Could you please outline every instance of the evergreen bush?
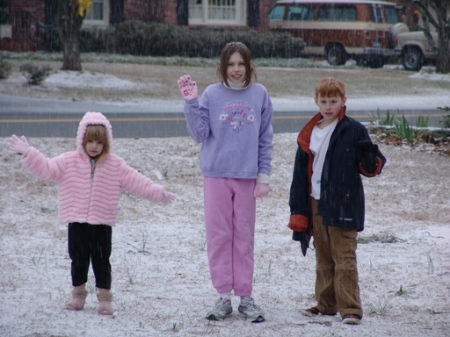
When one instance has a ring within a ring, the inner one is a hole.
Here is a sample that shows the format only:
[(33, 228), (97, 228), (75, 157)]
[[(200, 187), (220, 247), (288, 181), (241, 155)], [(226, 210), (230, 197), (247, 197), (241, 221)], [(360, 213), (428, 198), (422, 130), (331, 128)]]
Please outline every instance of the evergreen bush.
[(28, 84), (33, 85), (38, 85), (44, 81), (50, 74), (52, 70), (48, 65), (43, 66), (39, 67), (31, 63), (26, 63), (21, 66), (20, 69), (23, 75), (27, 80)]
[[(289, 33), (273, 32), (263, 32), (246, 29), (219, 29), (215, 30), (204, 28), (189, 29), (191, 28), (159, 23), (139, 21), (126, 21), (114, 27), (105, 29), (101, 28), (85, 28), (80, 31), (80, 52), (114, 52), (122, 54), (145, 56), (160, 56), (164, 57), (173, 56), (188, 57), (217, 58), (225, 44), (231, 41), (240, 41), (247, 45), (251, 51), (254, 58), (292, 58), (299, 57), (304, 46), (303, 39), (292, 37)], [(44, 50), (49, 51), (61, 51), (58, 29), (48, 30), (44, 40)]]
[[(80, 51), (86, 53), (90, 52), (94, 52), (105, 53), (114, 50), (114, 41), (113, 28), (87, 28), (80, 31)], [(59, 33), (57, 28), (53, 28), (45, 34), (43, 43), (45, 51), (54, 52), (61, 52), (61, 46)]]
[(2, 57), (0, 57), (0, 79), (7, 79), (10, 74), (12, 69), (12, 65), (8, 62), (4, 61)]
[(138, 21), (126, 21), (116, 26), (115, 33), (115, 52), (122, 54), (149, 56), (173, 56), (215, 58), (219, 56), (224, 45), (231, 41), (240, 41), (247, 45), (251, 51), (254, 58), (270, 58), (274, 57), (283, 58), (299, 57), (304, 44), (302, 39), (292, 37), (289, 33), (271, 32), (261, 32), (253, 30), (241, 29), (213, 30), (204, 28), (194, 29), (166, 24)]

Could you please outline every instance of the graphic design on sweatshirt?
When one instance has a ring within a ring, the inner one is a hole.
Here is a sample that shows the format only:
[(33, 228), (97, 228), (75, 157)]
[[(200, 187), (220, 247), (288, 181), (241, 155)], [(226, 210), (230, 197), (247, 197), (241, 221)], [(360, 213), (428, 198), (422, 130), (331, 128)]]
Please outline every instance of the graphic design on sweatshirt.
[(255, 119), (255, 115), (252, 107), (242, 101), (233, 101), (225, 104), (223, 108), (223, 113), (219, 117), (223, 125), (224, 124), (229, 124), (234, 132), (239, 133), (243, 129), (245, 124), (253, 124)]

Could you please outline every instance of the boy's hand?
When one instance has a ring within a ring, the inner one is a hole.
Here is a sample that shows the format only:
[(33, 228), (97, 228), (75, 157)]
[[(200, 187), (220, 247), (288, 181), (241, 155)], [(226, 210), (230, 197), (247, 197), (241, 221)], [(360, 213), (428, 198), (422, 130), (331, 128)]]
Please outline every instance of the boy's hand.
[(261, 198), (266, 197), (269, 193), (270, 189), (269, 188), (269, 184), (261, 183), (256, 183), (254, 191), (254, 197), (257, 198)]
[(377, 160), (378, 152), (378, 145), (374, 144), (370, 141), (360, 141), (357, 145), (357, 157), (358, 165), (361, 165), (364, 170), (369, 173), (372, 173), (376, 171), (377, 167), (379, 161)]
[(19, 154), (24, 154), (29, 148), (30, 147), (27, 140), (25, 136), (21, 136), (20, 138), (15, 135), (11, 135), (13, 136), (9, 138), (8, 142), (8, 146), (10, 150)]
[(163, 191), (162, 194), (160, 201), (163, 205), (167, 205), (172, 203), (175, 199), (175, 194), (171, 193), (172, 192)]
[(179, 79), (177, 83), (179, 88), (182, 95), (185, 100), (190, 100), (198, 97), (198, 89), (195, 81), (192, 81), (191, 76), (189, 75), (184, 75), (179, 78)]

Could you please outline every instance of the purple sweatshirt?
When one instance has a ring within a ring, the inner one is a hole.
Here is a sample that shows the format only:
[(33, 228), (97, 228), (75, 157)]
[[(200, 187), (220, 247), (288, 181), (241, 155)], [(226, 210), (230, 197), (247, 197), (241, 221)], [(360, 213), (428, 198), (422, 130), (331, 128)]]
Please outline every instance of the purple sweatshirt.
[(200, 166), (203, 176), (210, 177), (256, 179), (259, 174), (270, 175), (273, 132), (272, 124), (272, 117), (273, 113), (271, 100), (265, 87), (257, 83), (251, 83), (246, 89), (236, 90), (226, 87), (221, 82), (207, 86), (199, 102), (196, 98), (185, 102), (184, 110), (187, 122), (188, 133), (198, 143), (202, 143), (200, 157)]

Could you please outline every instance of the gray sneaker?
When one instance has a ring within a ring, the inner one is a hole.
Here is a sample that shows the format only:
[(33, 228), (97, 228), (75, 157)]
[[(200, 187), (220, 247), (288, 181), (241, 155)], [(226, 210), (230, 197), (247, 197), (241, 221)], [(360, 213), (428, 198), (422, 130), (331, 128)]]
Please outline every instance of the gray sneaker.
[(233, 310), (232, 307), (231, 302), (232, 301), (219, 298), (215, 303), (215, 304), (211, 310), (207, 313), (206, 318), (206, 319), (216, 321), (220, 319), (224, 319), (231, 314)]
[(248, 319), (253, 323), (257, 323), (265, 321), (265, 317), (264, 319), (265, 314), (263, 310), (257, 305), (255, 303), (253, 299), (254, 298), (241, 298), (241, 300), (240, 304), (238, 308), (238, 317), (242, 318), (243, 319)]

